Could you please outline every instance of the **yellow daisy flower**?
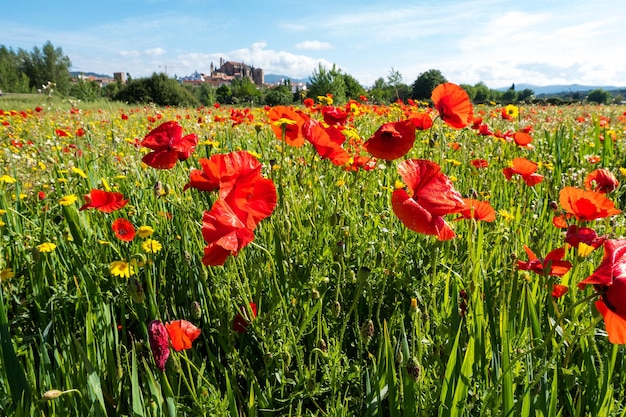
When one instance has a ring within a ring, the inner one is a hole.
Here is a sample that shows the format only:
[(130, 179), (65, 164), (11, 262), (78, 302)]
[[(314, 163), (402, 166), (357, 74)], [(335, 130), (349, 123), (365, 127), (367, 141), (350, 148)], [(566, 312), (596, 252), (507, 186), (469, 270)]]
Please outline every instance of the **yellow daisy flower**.
[(5, 174), (1, 176), (0, 177), (0, 183), (8, 183), (6, 184), (15, 183), (16, 181), (16, 179)]
[(133, 275), (135, 272), (130, 263), (122, 260), (123, 261), (115, 261), (111, 262), (109, 269), (110, 273), (115, 276), (121, 277), (128, 278)]
[(12, 269), (13, 268), (6, 268), (1, 270), (0, 271), (0, 281), (5, 281), (14, 277), (16, 275), (15, 274)]
[(147, 239), (142, 243), (142, 247), (145, 252), (150, 253), (155, 253), (159, 252), (162, 248), (162, 247), (161, 243), (153, 239)]
[(146, 238), (152, 235), (154, 231), (152, 227), (151, 226), (143, 225), (138, 228), (137, 233), (141, 238)]
[(62, 206), (68, 206), (76, 202), (79, 199), (74, 195), (66, 195), (59, 200), (59, 204)]
[(49, 242), (45, 242), (37, 246), (38, 251), (42, 253), (46, 253), (54, 251), (56, 247), (56, 244)]

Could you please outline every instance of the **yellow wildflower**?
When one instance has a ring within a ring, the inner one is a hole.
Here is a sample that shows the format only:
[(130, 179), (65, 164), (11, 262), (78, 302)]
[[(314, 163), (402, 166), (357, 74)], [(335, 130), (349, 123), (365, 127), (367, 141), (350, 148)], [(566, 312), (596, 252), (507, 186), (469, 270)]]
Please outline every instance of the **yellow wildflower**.
[(74, 195), (66, 195), (59, 200), (59, 204), (62, 206), (68, 206), (76, 202), (79, 199)]
[(110, 273), (115, 276), (127, 278), (131, 277), (135, 273), (134, 269), (131, 264), (123, 260), (121, 261), (115, 261), (111, 262), (109, 269)]
[(15, 183), (16, 181), (16, 179), (5, 174), (1, 176), (0, 177), (0, 183), (8, 183), (6, 184)]
[(56, 247), (56, 244), (49, 242), (45, 242), (37, 246), (38, 251), (42, 253), (46, 253), (54, 251)]
[(162, 248), (162, 247), (161, 243), (153, 239), (147, 239), (142, 243), (142, 247), (145, 252), (150, 253), (155, 253), (159, 252)]
[(519, 114), (519, 109), (517, 106), (510, 104), (505, 107), (505, 111), (508, 116), (514, 119), (518, 118)]
[(14, 277), (16, 275), (15, 274), (12, 269), (13, 268), (6, 268), (1, 270), (0, 271), (0, 281), (5, 281)]
[(143, 225), (138, 228), (137, 233), (141, 238), (146, 238), (152, 235), (154, 231), (154, 230), (151, 226)]
[(82, 178), (87, 178), (87, 176), (83, 170), (77, 167), (72, 167), (72, 171), (76, 174), (78, 175)]

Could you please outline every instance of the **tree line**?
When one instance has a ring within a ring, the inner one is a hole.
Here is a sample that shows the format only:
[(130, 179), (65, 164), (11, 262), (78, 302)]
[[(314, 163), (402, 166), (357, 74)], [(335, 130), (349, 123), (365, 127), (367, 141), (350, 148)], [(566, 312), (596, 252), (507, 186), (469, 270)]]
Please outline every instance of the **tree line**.
[[(279, 85), (259, 88), (248, 78), (235, 79), (231, 84), (215, 88), (207, 84), (198, 86), (185, 85), (162, 73), (143, 78), (133, 79), (129, 75), (126, 83), (111, 83), (103, 87), (94, 82), (73, 78), (70, 72), (71, 62), (60, 47), (55, 47), (49, 40), (41, 48), (35, 47), (30, 51), (20, 49), (16, 50), (0, 45), (0, 91), (15, 93), (54, 92), (59, 95), (89, 101), (103, 98), (130, 103), (153, 103), (161, 105), (190, 106), (220, 104), (247, 104), (287, 105), (300, 102), (305, 99), (332, 94), (335, 103), (340, 104), (366, 96), (371, 103), (388, 104), (398, 101), (406, 102), (410, 99), (418, 101), (428, 101), (435, 86), (448, 81), (439, 69), (431, 69), (422, 73), (410, 84), (406, 84), (401, 73), (392, 67), (386, 77), (379, 77), (370, 88), (366, 89), (352, 75), (345, 73), (334, 65), (330, 68), (319, 65), (311, 74), (306, 90), (293, 90), (289, 79)], [(460, 84), (474, 103), (493, 103), (504, 104), (535, 101), (534, 91), (527, 89), (517, 91), (513, 85), (505, 91), (491, 89), (480, 82), (474, 85)], [(603, 90), (594, 90), (582, 99), (600, 103), (611, 102), (611, 94)]]

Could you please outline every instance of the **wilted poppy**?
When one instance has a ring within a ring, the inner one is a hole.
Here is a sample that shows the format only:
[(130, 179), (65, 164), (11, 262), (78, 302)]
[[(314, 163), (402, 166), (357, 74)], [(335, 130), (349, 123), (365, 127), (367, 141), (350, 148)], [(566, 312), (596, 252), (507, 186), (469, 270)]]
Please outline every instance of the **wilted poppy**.
[(179, 161), (187, 160), (197, 145), (198, 139), (195, 134), (183, 135), (183, 128), (175, 121), (169, 121), (163, 123), (148, 133), (141, 142), (141, 145), (152, 150), (142, 158), (143, 162), (152, 167), (158, 169), (170, 169)]
[(436, 236), (441, 240), (452, 239), (456, 235), (442, 217), (447, 214), (458, 213), (466, 208), (461, 195), (454, 189), (449, 178), (442, 173), (438, 164), (431, 161), (419, 159), (409, 159), (399, 164), (397, 169), (409, 191), (400, 188), (395, 190), (392, 195), (392, 207), (394, 212), (406, 227), (417, 232)]
[(619, 344), (626, 344), (626, 240), (611, 240), (604, 242), (604, 253), (603, 260), (594, 273), (579, 283), (579, 288), (584, 289), (586, 285), (593, 285), (595, 290), (601, 295), (601, 299), (595, 302), (596, 307), (603, 316), (610, 343)]
[(537, 256), (534, 253), (528, 246), (524, 245), (524, 249), (527, 254), (529, 260), (527, 262), (519, 260), (517, 262), (518, 268), (522, 270), (530, 270), (541, 275), (545, 275), (562, 276), (570, 270), (572, 266), (569, 261), (564, 261), (563, 259), (565, 255), (565, 248), (558, 248), (551, 251), (547, 254), (545, 258), (541, 259)]
[(218, 199), (213, 205), (210, 211), (204, 211), (202, 230), (203, 237), (207, 245), (204, 249), (204, 255), (202, 259), (203, 264), (210, 266), (214, 266), (223, 265), (229, 255), (237, 255), (237, 253), (254, 239), (254, 234), (223, 199)]
[(513, 175), (520, 175), (524, 181), (528, 186), (533, 186), (543, 181), (543, 176), (539, 174), (536, 174), (538, 164), (529, 160), (525, 158), (518, 157), (513, 159), (511, 167), (507, 167), (503, 169), (503, 173), (507, 180), (511, 180)]
[(241, 312), (237, 314), (233, 321), (233, 330), (239, 333), (245, 333), (249, 324), (257, 315), (257, 306), (254, 302), (250, 302), (249, 307), (251, 314), (243, 307), (241, 308)]
[(304, 136), (315, 148), (318, 154), (324, 159), (329, 159), (335, 166), (342, 166), (346, 164), (350, 161), (350, 156), (346, 150), (341, 146), (345, 140), (345, 136), (339, 130), (334, 127), (330, 127), (326, 128), (318, 121), (312, 119), (303, 124), (303, 130)]
[(410, 120), (386, 123), (379, 127), (377, 131), (363, 145), (367, 152), (378, 159), (389, 160), (394, 160), (407, 154), (413, 146), (415, 139), (415, 127)]
[(444, 83), (439, 85), (432, 91), (431, 98), (435, 107), (438, 111), (441, 118), (445, 123), (454, 128), (462, 128), (470, 124), (473, 118), (473, 107), (470, 99), (466, 91), (458, 85), (451, 83)]
[(601, 193), (594, 191), (588, 191), (573, 187), (565, 187), (560, 191), (559, 198), (560, 205), (567, 213), (572, 214), (579, 220), (588, 221), (609, 217), (613, 215), (621, 213), (621, 210), (615, 208), (613, 202), (608, 199)]
[(465, 219), (473, 219), (481, 221), (492, 222), (496, 219), (496, 215), (495, 211), (491, 205), (488, 201), (481, 201), (467, 198), (463, 198), (466, 208), (460, 211), (461, 216), (456, 220)]
[(283, 106), (275, 106), (269, 109), (268, 116), (270, 121), (270, 125), (277, 138), (282, 140), (284, 132), (286, 143), (291, 146), (300, 147), (304, 145), (305, 140), (302, 134), (302, 126), (309, 117), (300, 111), (295, 110), (293, 107)]
[(87, 203), (81, 206), (79, 210), (92, 209), (92, 208), (102, 212), (109, 213), (123, 208), (128, 202), (121, 193), (105, 191), (97, 189), (93, 189), (88, 193), (84, 197)]
[(158, 319), (153, 321), (148, 324), (148, 333), (149, 343), (157, 368), (163, 372), (165, 369), (165, 365), (169, 357), (170, 353), (168, 341), (168, 334), (165, 326)]
[(170, 339), (171, 346), (177, 351), (190, 349), (194, 340), (201, 334), (201, 330), (191, 323), (186, 320), (175, 320), (165, 324), (166, 329)]
[(116, 237), (121, 240), (128, 242), (133, 240), (136, 232), (134, 227), (132, 223), (126, 219), (122, 218), (117, 218), (112, 224), (112, 229)]
[(607, 169), (600, 168), (593, 171), (586, 176), (584, 180), (585, 190), (592, 190), (604, 194), (614, 191), (619, 185), (619, 182), (613, 173)]

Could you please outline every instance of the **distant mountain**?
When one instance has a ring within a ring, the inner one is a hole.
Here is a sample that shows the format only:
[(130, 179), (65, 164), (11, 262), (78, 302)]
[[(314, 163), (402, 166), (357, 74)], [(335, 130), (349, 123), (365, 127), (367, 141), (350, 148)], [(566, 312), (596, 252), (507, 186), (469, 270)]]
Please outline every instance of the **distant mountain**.
[(309, 83), (310, 81), (308, 78), (300, 79), (284, 75), (274, 74), (265, 74), (264, 77), (265, 83), (270, 84), (274, 84), (288, 79), (292, 82), (296, 83), (300, 82), (305, 83)]
[(105, 78), (113, 78), (112, 76), (104, 74), (99, 74), (92, 72), (73, 71), (69, 73), (72, 77), (76, 77), (80, 75), (88, 77)]
[[(623, 89), (626, 87), (606, 86), (589, 86), (577, 84), (563, 85), (558, 85), (538, 86), (530, 84), (515, 84), (515, 91), (521, 91), (525, 89), (529, 89), (533, 91), (536, 96), (543, 95), (549, 95), (563, 93), (585, 92), (597, 89), (602, 89), (607, 91)], [(504, 91), (509, 90), (510, 86), (507, 87), (497, 88), (498, 91)]]

